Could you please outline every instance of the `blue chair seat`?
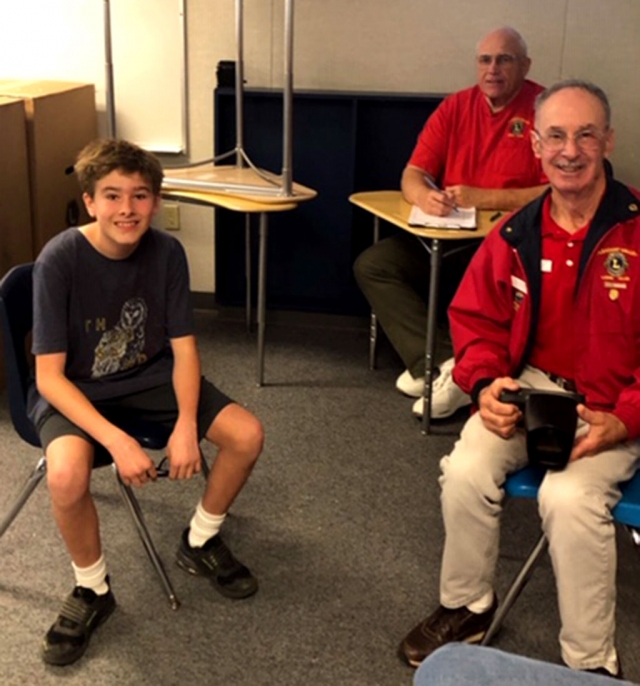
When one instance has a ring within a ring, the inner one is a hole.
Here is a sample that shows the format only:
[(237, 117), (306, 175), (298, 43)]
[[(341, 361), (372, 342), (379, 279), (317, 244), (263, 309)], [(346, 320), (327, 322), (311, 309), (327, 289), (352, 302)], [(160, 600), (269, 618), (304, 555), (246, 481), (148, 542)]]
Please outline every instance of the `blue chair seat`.
[(639, 469), (630, 480), (621, 485), (622, 498), (613, 509), (612, 513), (614, 520), (622, 524), (633, 527), (640, 527), (640, 470)]
[[(621, 524), (634, 527), (640, 527), (640, 469), (631, 479), (621, 485), (622, 498), (611, 512), (615, 521)], [(508, 476), (504, 486), (506, 494), (511, 497), (522, 498), (536, 498), (545, 472), (535, 467), (526, 467)]]

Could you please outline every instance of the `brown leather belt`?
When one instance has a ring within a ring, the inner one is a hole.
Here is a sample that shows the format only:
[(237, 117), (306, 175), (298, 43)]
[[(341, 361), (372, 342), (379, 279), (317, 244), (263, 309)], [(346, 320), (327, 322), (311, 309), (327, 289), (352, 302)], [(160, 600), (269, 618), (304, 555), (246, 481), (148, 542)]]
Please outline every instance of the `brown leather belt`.
[(547, 373), (548, 378), (562, 389), (571, 392), (577, 392), (577, 388), (574, 380), (562, 377), (549, 373)]

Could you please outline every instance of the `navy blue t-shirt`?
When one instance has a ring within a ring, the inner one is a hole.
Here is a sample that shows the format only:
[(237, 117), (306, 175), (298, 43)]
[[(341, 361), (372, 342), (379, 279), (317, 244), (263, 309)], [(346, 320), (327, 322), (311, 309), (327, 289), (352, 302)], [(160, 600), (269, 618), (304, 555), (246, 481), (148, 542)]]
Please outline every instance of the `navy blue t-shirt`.
[[(173, 361), (169, 340), (195, 333), (190, 303), (188, 266), (184, 249), (174, 237), (154, 229), (147, 230), (133, 254), (124, 259), (110, 259), (96, 250), (78, 228), (70, 228), (50, 240), (37, 259), (34, 269), (34, 321), (32, 351), (34, 355), (66, 352), (66, 376), (92, 401), (108, 399), (158, 386), (171, 381)], [(48, 404), (40, 397), (30, 409), (30, 415), (36, 423)]]

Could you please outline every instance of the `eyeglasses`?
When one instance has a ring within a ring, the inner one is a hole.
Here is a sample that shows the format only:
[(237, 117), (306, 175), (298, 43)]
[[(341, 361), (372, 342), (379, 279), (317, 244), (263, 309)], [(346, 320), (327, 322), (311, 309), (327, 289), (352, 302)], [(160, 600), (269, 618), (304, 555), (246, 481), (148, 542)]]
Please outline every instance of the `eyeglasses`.
[(496, 55), (482, 54), (477, 56), (476, 59), (477, 63), (482, 66), (490, 66), (494, 60), (498, 67), (511, 65), (517, 60), (516, 56), (509, 54), (503, 53)]
[(594, 129), (585, 129), (571, 136), (567, 132), (560, 130), (552, 130), (544, 134), (536, 130), (533, 131), (543, 146), (551, 151), (557, 151), (564, 149), (570, 139), (573, 141), (577, 148), (583, 151), (595, 151), (600, 147), (607, 132), (601, 132)]

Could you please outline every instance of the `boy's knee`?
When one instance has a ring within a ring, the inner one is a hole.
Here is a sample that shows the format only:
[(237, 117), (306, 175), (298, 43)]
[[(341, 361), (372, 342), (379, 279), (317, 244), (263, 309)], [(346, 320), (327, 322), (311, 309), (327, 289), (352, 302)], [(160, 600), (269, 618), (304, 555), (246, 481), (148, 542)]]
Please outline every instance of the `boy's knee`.
[(85, 445), (78, 446), (71, 442), (59, 439), (51, 444), (47, 451), (47, 484), (52, 499), (56, 504), (67, 506), (79, 501), (89, 490), (91, 471), (91, 448)]
[(53, 502), (61, 506), (70, 506), (79, 501), (84, 497), (89, 490), (90, 478), (90, 470), (80, 469), (71, 464), (62, 462), (47, 466), (47, 485)]
[(250, 463), (254, 463), (261, 453), (264, 441), (264, 430), (261, 422), (250, 413), (243, 411), (241, 419), (235, 418), (233, 424), (217, 435), (208, 434), (207, 439), (217, 445), (220, 450), (228, 450)]
[(262, 423), (255, 417), (251, 416), (247, 421), (241, 436), (238, 437), (239, 443), (239, 449), (246, 457), (255, 461), (259, 456), (263, 447), (265, 435)]

